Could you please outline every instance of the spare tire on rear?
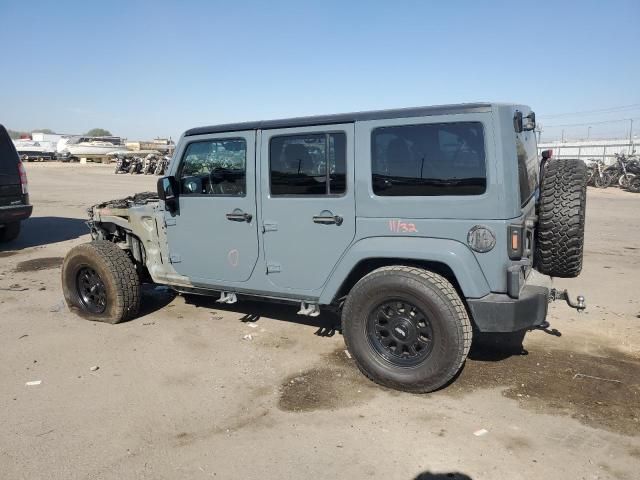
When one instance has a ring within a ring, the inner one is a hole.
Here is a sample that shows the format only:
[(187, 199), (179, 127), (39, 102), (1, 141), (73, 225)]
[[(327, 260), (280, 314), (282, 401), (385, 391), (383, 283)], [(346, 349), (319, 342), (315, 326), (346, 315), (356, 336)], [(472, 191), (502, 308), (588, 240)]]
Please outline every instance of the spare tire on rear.
[(548, 161), (543, 169), (541, 182), (535, 255), (535, 268), (542, 273), (554, 277), (570, 278), (577, 277), (582, 270), (586, 203), (587, 167), (583, 161), (575, 159), (559, 159)]

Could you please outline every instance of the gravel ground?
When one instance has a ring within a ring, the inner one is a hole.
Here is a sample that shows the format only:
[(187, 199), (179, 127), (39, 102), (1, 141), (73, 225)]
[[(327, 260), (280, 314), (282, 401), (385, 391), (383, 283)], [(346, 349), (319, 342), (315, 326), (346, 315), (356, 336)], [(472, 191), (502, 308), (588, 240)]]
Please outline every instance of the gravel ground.
[(427, 479), (431, 478), (488, 479), (636, 479), (640, 468), (640, 300), (638, 294), (640, 259), (640, 196), (612, 189), (589, 190), (585, 267), (579, 279), (558, 281), (559, 285), (586, 296), (589, 309), (582, 315), (560, 303), (551, 305), (551, 330), (531, 332), (524, 341), (527, 354), (509, 355), (475, 345), (460, 377), (449, 387), (431, 395), (411, 395), (379, 388), (361, 375), (345, 353), (343, 339), (333, 328), (335, 318), (325, 313), (316, 318), (299, 317), (293, 307), (251, 301), (222, 307), (210, 299), (176, 296), (162, 288), (147, 288), (144, 293), (144, 316), (117, 326), (86, 322), (68, 312), (63, 304), (59, 277), (62, 258), (72, 246), (88, 240), (85, 209), (89, 204), (155, 188), (156, 176), (113, 175), (112, 166), (49, 164), (27, 164), (34, 213), (17, 242), (0, 250), (0, 477), (8, 479), (63, 479), (346, 478)]

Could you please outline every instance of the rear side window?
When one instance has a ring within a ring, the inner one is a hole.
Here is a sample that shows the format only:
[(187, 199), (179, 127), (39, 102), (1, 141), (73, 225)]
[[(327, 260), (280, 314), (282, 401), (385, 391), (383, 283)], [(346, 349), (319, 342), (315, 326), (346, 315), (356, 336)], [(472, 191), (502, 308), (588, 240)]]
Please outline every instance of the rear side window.
[(537, 155), (537, 149), (534, 132), (523, 132), (521, 133), (516, 133), (516, 144), (521, 205), (524, 206), (535, 192), (538, 183), (539, 167)]
[(18, 175), (17, 165), (19, 158), (12, 141), (4, 127), (0, 124), (0, 174), (9, 175)]
[(372, 183), (374, 194), (381, 196), (427, 196), (450, 195), (479, 195), (486, 191), (486, 172), (483, 128), (481, 122), (457, 122), (453, 123), (429, 124), (377, 128), (372, 132)]
[(339, 195), (344, 193), (346, 189), (346, 135), (342, 133), (323, 133), (273, 137), (270, 142), (270, 190), (272, 195)]
[(228, 138), (193, 142), (188, 145), (184, 154), (180, 171), (181, 195), (210, 195), (233, 196), (245, 196), (245, 189), (246, 141), (242, 138)]

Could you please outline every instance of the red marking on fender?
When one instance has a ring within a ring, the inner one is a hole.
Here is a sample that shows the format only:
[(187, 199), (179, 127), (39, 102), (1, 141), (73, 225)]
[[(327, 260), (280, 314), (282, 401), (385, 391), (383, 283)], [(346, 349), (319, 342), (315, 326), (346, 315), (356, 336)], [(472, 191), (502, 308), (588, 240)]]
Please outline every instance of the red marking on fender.
[(418, 233), (418, 231), (415, 224), (408, 222), (404, 222), (398, 219), (393, 220), (389, 220), (388, 224), (389, 226), (389, 230), (393, 233)]

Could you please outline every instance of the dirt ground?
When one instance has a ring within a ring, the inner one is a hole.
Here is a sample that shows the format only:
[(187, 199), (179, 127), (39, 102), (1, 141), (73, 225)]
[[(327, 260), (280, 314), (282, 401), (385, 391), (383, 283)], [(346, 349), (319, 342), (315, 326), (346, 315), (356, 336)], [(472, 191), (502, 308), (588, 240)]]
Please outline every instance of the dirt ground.
[(111, 166), (54, 164), (27, 164), (34, 213), (15, 244), (0, 249), (0, 471), (1, 479), (206, 479), (302, 478), (469, 479), (636, 479), (640, 470), (640, 236), (640, 196), (613, 189), (589, 190), (585, 266), (581, 277), (556, 283), (587, 297), (588, 310), (582, 315), (558, 302), (550, 307), (551, 329), (528, 334), (522, 354), (509, 355), (475, 345), (458, 381), (433, 395), (410, 395), (380, 388), (362, 377), (346, 354), (340, 333), (333, 329), (335, 318), (326, 314), (314, 319), (297, 316), (295, 307), (250, 302), (222, 307), (210, 299), (176, 296), (161, 287), (144, 289), (144, 316), (117, 326), (84, 321), (66, 311), (59, 280), (61, 259), (72, 246), (88, 240), (85, 209), (92, 203), (155, 188), (156, 176), (113, 175)]

